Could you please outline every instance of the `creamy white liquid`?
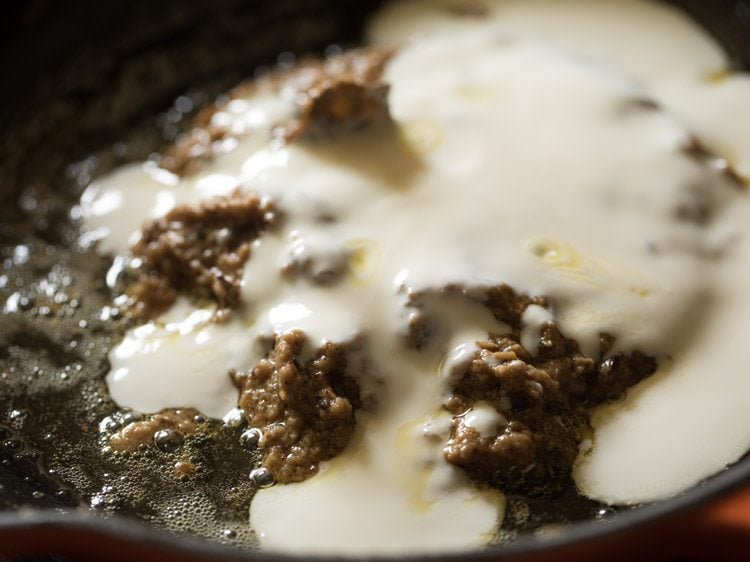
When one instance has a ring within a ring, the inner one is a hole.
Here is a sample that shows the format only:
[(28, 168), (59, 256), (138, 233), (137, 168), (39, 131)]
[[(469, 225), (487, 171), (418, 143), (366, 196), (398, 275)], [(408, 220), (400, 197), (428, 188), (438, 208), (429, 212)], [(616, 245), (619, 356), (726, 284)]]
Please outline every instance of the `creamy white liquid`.
[(474, 429), (483, 437), (491, 437), (495, 435), (507, 425), (507, 419), (501, 414), (490, 404), (484, 401), (479, 401), (474, 404), (472, 408), (462, 416), (462, 422), (464, 426)]
[(581, 458), (574, 474), (577, 483), (585, 493), (602, 501), (615, 504), (629, 504), (666, 498), (719, 471), (745, 454), (750, 448), (750, 350), (746, 344), (750, 329), (747, 321), (750, 303), (746, 280), (750, 279), (750, 240), (746, 234), (750, 223), (750, 207), (745, 199), (737, 202), (726, 221), (745, 232), (731, 248), (731, 255), (714, 288), (697, 306), (707, 308), (696, 313), (695, 323), (699, 326), (690, 347), (672, 362), (664, 362), (661, 371), (635, 388), (622, 403), (602, 407), (594, 416), (595, 442), (591, 453)]
[[(750, 381), (742, 346), (737, 344), (748, 333), (744, 318), (748, 312), (743, 281), (749, 257), (747, 247), (748, 204), (744, 193), (733, 202), (734, 209), (714, 236), (738, 239), (732, 251), (723, 261), (708, 292), (695, 300), (693, 319), (673, 339), (688, 339), (691, 343), (670, 362), (663, 363), (663, 371), (641, 385), (621, 404), (603, 407), (594, 418), (595, 448), (580, 460), (574, 475), (580, 488), (589, 496), (610, 503), (635, 503), (665, 498), (686, 488), (736, 460), (750, 448), (750, 427), (747, 410)], [(375, 43), (398, 44), (411, 39), (454, 31), (473, 32), (483, 28), (501, 29), (539, 40), (597, 64), (609, 72), (622, 73), (643, 87), (648, 96), (664, 104), (715, 153), (727, 160), (746, 181), (750, 178), (750, 115), (745, 108), (750, 97), (750, 76), (728, 71), (728, 60), (716, 41), (673, 7), (639, 0), (577, 0), (561, 2), (554, 0), (489, 0), (479, 3), (487, 9), (488, 18), (460, 18), (447, 9), (457, 3), (414, 0), (394, 3), (382, 11), (370, 27), (370, 37)]]
[[(677, 12), (645, 2), (489, 1), (490, 20), (461, 19), (444, 10), (445, 2), (401, 2), (376, 17), (370, 34), (375, 42), (397, 43), (401, 47), (386, 71), (395, 126), (329, 142), (283, 147), (270, 142), (270, 126), (292, 113), (291, 103), (266, 92), (235, 102), (215, 117), (239, 136), (198, 176), (179, 180), (148, 165), (127, 167), (95, 182), (82, 199), (83, 215), (102, 252), (125, 253), (143, 219), (240, 187), (272, 198), (287, 217), (283, 227), (256, 242), (243, 279), (244, 308), (227, 324), (215, 325), (180, 304), (164, 318), (132, 331), (111, 354), (110, 391), (117, 403), (144, 411), (191, 406), (220, 418), (237, 403), (226, 371), (251, 368), (260, 358), (259, 337), (301, 328), (315, 344), (363, 338), (370, 361), (359, 374), (363, 391), (379, 397), (379, 411), (357, 414), (358, 434), (350, 446), (306, 482), (260, 490), (250, 509), (251, 523), (265, 548), (292, 552), (370, 554), (457, 550), (484, 545), (502, 520), (501, 494), (479, 489), (444, 460), (439, 450), (448, 427), (440, 406), (451, 379), (472, 352), (476, 340), (508, 330), (468, 296), (431, 294), (423, 303), (440, 330), (424, 352), (409, 351), (402, 339), (412, 308), (406, 306), (409, 293), (460, 282), (478, 295), (484, 288), (506, 282), (520, 292), (548, 295), (551, 310), (531, 306), (523, 318), (523, 338), (532, 352), (542, 325), (551, 319), (595, 356), (600, 331), (616, 335), (618, 350), (639, 349), (657, 355), (664, 370), (634, 390), (625, 403), (601, 409), (594, 417), (595, 444), (576, 468), (577, 483), (591, 497), (621, 504), (667, 497), (735, 461), (750, 445), (747, 399), (750, 393), (736, 344), (750, 300), (741, 294), (742, 274), (750, 267), (745, 196), (721, 174), (721, 162), (698, 162), (682, 153), (692, 131), (704, 132), (711, 148), (725, 142), (738, 166), (750, 158), (742, 134), (722, 134), (726, 117), (709, 110), (707, 74), (724, 68), (727, 60), (712, 40)], [(282, 278), (279, 268), (291, 260), (308, 257), (325, 269), (343, 258), (348, 273), (332, 288)], [(698, 197), (710, 201), (720, 219), (711, 229), (675, 219), (675, 208)], [(483, 435), (502, 429), (504, 418), (481, 403), (463, 417)], [(730, 79), (718, 84), (729, 107), (737, 107), (745, 86)], [(637, 102), (654, 96), (671, 110), (671, 98), (685, 100), (672, 113)], [(622, 30), (637, 24), (642, 42)], [(718, 261), (702, 257), (716, 249), (726, 252)], [(698, 436), (712, 440), (700, 449), (691, 440)], [(174, 389), (180, 375), (190, 382)], [(649, 56), (633, 54), (639, 44)], [(706, 365), (716, 374), (707, 383)]]
[[(409, 39), (431, 35), (446, 35), (458, 30), (471, 32), (482, 27), (502, 28), (549, 44), (601, 66), (604, 71), (622, 72), (643, 86), (651, 96), (679, 114), (689, 128), (700, 134), (716, 153), (732, 161), (746, 178), (750, 178), (750, 117), (745, 107), (750, 91), (748, 76), (736, 74), (728, 76), (729, 60), (716, 40), (675, 7), (647, 0), (459, 0), (407, 0), (390, 3), (374, 18), (369, 28), (369, 39), (376, 44), (398, 45)], [(474, 4), (484, 7), (488, 15), (482, 18), (459, 17), (451, 7)]]

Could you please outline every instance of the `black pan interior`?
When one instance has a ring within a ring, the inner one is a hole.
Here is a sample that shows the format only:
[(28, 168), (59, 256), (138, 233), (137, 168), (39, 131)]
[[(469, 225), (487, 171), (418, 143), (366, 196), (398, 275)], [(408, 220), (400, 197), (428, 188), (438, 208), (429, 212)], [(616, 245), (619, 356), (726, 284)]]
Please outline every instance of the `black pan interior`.
[[(273, 64), (281, 52), (320, 53), (328, 44), (356, 44), (366, 15), (381, 2), (350, 0), (258, 0), (97, 2), (85, 0), (71, 4), (40, 1), (10, 2), (0, 25), (0, 58), (4, 75), (0, 96), (0, 272), (0, 303), (19, 292), (19, 313), (4, 316), (0, 324), (0, 511), (10, 514), (21, 508), (67, 508), (91, 502), (91, 491), (99, 482), (94, 468), (82, 475), (46, 473), (50, 449), (61, 450), (53, 464), (65, 464), (65, 436), (79, 438), (114, 407), (105, 399), (85, 411), (72, 408), (61, 417), (60, 407), (76, 392), (101, 393), (107, 352), (121, 327), (117, 322), (101, 321), (101, 311), (110, 301), (101, 281), (106, 264), (89, 251), (70, 250), (78, 232), (68, 219), (70, 207), (91, 177), (124, 162), (143, 159), (179, 133), (192, 110), (263, 65)], [(733, 1), (678, 0), (673, 2), (688, 11), (722, 41), (739, 67), (750, 67), (750, 3)], [(622, 513), (607, 519), (625, 526), (706, 498), (749, 479), (750, 463), (747, 459), (723, 475), (673, 501)], [(67, 286), (65, 302), (48, 303), (37, 288), (42, 278)], [(597, 513), (598, 505), (572, 501), (571, 523)], [(589, 533), (587, 524), (578, 524), (565, 533), (571, 540)], [(14, 253), (19, 246), (29, 247), (30, 257), (24, 261)], [(102, 508), (105, 514), (118, 509), (117, 501)], [(70, 450), (69, 455), (95, 455), (90, 451)], [(253, 459), (238, 459), (236, 469), (240, 469)], [(238, 506), (247, 491), (235, 490)], [(229, 480), (231, 472), (215, 476)]]

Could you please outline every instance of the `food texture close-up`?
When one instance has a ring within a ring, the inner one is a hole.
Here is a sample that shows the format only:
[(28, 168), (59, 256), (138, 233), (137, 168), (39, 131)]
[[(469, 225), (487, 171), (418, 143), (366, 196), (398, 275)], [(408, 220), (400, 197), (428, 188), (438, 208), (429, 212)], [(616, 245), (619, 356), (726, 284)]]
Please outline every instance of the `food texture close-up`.
[(38, 560), (281, 561), (324, 558), (492, 561), (750, 560), (750, 66), (750, 4), (742, 1), (570, 0), (323, 0), (58, 3), (36, 0), (9, 2), (0, 41), (5, 76), (0, 107), (0, 557), (43, 556)]

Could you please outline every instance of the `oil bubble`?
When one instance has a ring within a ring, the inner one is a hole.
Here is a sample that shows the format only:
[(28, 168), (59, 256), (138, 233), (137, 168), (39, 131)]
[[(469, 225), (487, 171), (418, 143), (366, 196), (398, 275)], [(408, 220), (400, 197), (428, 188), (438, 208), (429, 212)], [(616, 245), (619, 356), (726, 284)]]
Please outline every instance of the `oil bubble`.
[(261, 468), (253, 469), (250, 473), (250, 479), (260, 488), (267, 488), (273, 486), (275, 483), (275, 478), (271, 472), (267, 469), (262, 467)]
[(8, 451), (14, 452), (19, 451), (23, 448), (23, 444), (20, 440), (14, 439), (6, 439), (2, 444), (2, 448)]
[(253, 448), (258, 446), (262, 436), (262, 432), (257, 428), (249, 428), (243, 432), (240, 436), (240, 441), (242, 445), (249, 448)]
[(126, 413), (122, 417), (122, 424), (127, 425), (142, 418), (142, 416), (139, 412), (131, 411)]
[(158, 430), (154, 435), (154, 442), (159, 449), (165, 452), (172, 453), (176, 452), (181, 449), (184, 443), (184, 437), (177, 431), (169, 429)]
[(245, 426), (246, 422), (242, 411), (238, 408), (233, 408), (223, 417), (223, 421), (226, 426), (234, 429), (238, 429)]

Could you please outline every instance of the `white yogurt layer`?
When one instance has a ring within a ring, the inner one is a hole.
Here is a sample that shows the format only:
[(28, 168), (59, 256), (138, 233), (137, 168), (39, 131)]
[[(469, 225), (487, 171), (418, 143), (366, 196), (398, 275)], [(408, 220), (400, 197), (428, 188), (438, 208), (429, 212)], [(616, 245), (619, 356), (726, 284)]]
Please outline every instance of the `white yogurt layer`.
[[(294, 110), (289, 102), (265, 92), (232, 103), (215, 118), (238, 135), (197, 176), (180, 179), (149, 164), (128, 166), (94, 182), (81, 201), (85, 221), (100, 250), (125, 255), (143, 220), (165, 213), (178, 203), (193, 203), (239, 188), (272, 198), (285, 217), (282, 227), (256, 241), (242, 281), (245, 306), (225, 325), (210, 324), (206, 313), (181, 302), (164, 317), (133, 330), (110, 355), (109, 389), (117, 403), (147, 412), (188, 405), (220, 418), (237, 404), (227, 370), (251, 368), (262, 356), (257, 343), (262, 337), (303, 328), (313, 345), (362, 338), (369, 360), (359, 379), (364, 392), (378, 395), (378, 412), (357, 414), (357, 434), (349, 447), (306, 482), (260, 490), (251, 505), (250, 521), (265, 549), (309, 554), (393, 554), (467, 549), (487, 543), (503, 517), (502, 495), (477, 487), (444, 460), (440, 448), (449, 426), (440, 405), (451, 381), (472, 354), (477, 340), (509, 330), (469, 296), (505, 282), (521, 293), (549, 296), (550, 309), (532, 306), (524, 313), (522, 341), (533, 353), (543, 324), (552, 321), (595, 356), (602, 331), (616, 336), (617, 351), (639, 349), (658, 356), (663, 370), (634, 390), (623, 404), (603, 408), (594, 416), (595, 446), (578, 464), (575, 476), (584, 493), (607, 502), (632, 503), (662, 498), (686, 488), (738, 458), (750, 445), (750, 385), (736, 341), (748, 332), (742, 321), (750, 305), (739, 284), (750, 265), (746, 196), (725, 176), (721, 159), (699, 160), (685, 153), (694, 132), (740, 168), (750, 160), (746, 136), (723, 129), (730, 118), (712, 108), (716, 99), (735, 109), (747, 87), (743, 76), (712, 85), (705, 78), (726, 67), (726, 57), (711, 39), (676, 11), (644, 1), (487, 1), (488, 17), (470, 18), (445, 9), (456, 2), (401, 2), (385, 9), (374, 20), (369, 36), (377, 43), (396, 43), (401, 47), (385, 71), (395, 125), (334, 140), (281, 146), (270, 141), (271, 126)], [(422, 303), (438, 329), (428, 348), (418, 352), (404, 346), (403, 335), (413, 309), (408, 298), (426, 290)], [(281, 276), (282, 265), (309, 259), (313, 273), (344, 268), (343, 279), (331, 287)], [(484, 436), (502, 429), (506, 420), (488, 404), (479, 402), (462, 419)], [(677, 210), (699, 204), (713, 209), (716, 227), (677, 219)], [(467, 287), (467, 295), (440, 293), (451, 282)], [(668, 111), (647, 103), (653, 95)]]
[[(665, 498), (683, 490), (739, 459), (750, 447), (750, 420), (747, 407), (750, 400), (750, 379), (740, 340), (749, 335), (745, 319), (749, 310), (743, 281), (748, 262), (747, 237), (748, 214), (746, 194), (740, 195), (714, 236), (735, 240), (730, 253), (722, 259), (709, 290), (694, 301), (692, 313), (662, 351), (674, 355), (674, 362), (664, 362), (662, 371), (629, 394), (625, 403), (606, 406), (594, 416), (595, 447), (580, 459), (573, 476), (584, 493), (605, 502), (630, 504)], [(674, 7), (638, 0), (570, 0), (486, 0), (478, 3), (488, 14), (484, 18), (460, 17), (453, 8), (470, 2), (412, 0), (390, 4), (373, 20), (369, 34), (374, 43), (399, 44), (432, 35), (475, 33), (488, 27), (536, 39), (599, 65), (603, 70), (628, 76), (682, 121), (702, 142), (731, 165), (747, 183), (750, 173), (750, 115), (745, 108), (750, 95), (750, 76), (728, 71), (728, 59), (716, 41)]]
[(190, 405), (209, 416), (221, 418), (237, 404), (237, 391), (229, 376), (229, 369), (248, 369), (253, 367), (260, 357), (240, 330), (229, 331), (211, 322), (212, 310), (189, 310), (187, 303), (181, 302), (157, 322), (149, 322), (130, 331), (121, 343), (110, 354), (111, 368), (108, 379), (111, 396), (120, 405), (135, 407), (142, 412), (157, 412), (165, 408), (165, 403)]
[(743, 197), (725, 219), (742, 233), (733, 245), (714, 286), (696, 305), (693, 333), (688, 335), (690, 344), (671, 362), (664, 362), (661, 371), (635, 388), (622, 403), (604, 406), (594, 415), (595, 445), (591, 453), (580, 458), (574, 476), (578, 485), (587, 495), (611, 504), (629, 504), (666, 498), (721, 470), (744, 455), (750, 448), (750, 378), (748, 374), (750, 351), (746, 343), (750, 332), (747, 320), (750, 304), (747, 282), (750, 277), (750, 240), (746, 234), (750, 223), (750, 207)]
[[(750, 91), (747, 75), (730, 73), (728, 57), (719, 44), (693, 20), (673, 6), (647, 0), (406, 0), (391, 3), (372, 19), (368, 35), (374, 44), (398, 45), (407, 40), (432, 35), (448, 35), (457, 30), (472, 32), (483, 27), (501, 28), (545, 43), (597, 64), (605, 71), (624, 73), (647, 90), (650, 96), (677, 112), (689, 128), (701, 134), (713, 151), (731, 161), (746, 178), (750, 178), (750, 117), (744, 107)], [(460, 16), (460, 6), (480, 8), (486, 12), (486, 17)]]

